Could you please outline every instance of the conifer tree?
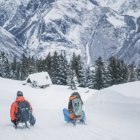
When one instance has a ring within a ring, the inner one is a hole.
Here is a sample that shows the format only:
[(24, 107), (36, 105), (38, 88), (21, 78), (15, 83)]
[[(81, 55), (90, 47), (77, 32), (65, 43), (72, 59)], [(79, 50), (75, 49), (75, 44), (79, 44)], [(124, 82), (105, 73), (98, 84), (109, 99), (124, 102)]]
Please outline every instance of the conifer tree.
[(31, 74), (37, 72), (36, 62), (34, 58), (29, 56), (28, 60), (29, 64), (28, 68), (29, 66), (29, 74)]
[(140, 81), (140, 65), (139, 65), (136, 70), (136, 80)]
[(78, 81), (80, 87), (85, 87), (86, 85), (86, 72), (84, 68), (83, 67), (84, 64), (82, 63), (81, 56), (80, 55), (76, 56), (74, 52), (71, 60), (71, 66), (72, 70), (74, 70), (77, 77)]
[(17, 80), (21, 80), (21, 62), (17, 62), (16, 73), (16, 78)]
[(59, 82), (60, 81), (56, 79), (58, 78), (57, 75), (59, 71), (59, 59), (58, 54), (55, 50), (53, 57), (52, 55), (51, 69), (51, 77), (53, 84), (58, 84)]
[(94, 76), (93, 69), (92, 71), (90, 67), (89, 66), (86, 70), (86, 87), (93, 89), (94, 85)]
[(111, 85), (123, 83), (127, 81), (128, 74), (127, 65), (125, 65), (123, 61), (115, 58), (116, 57), (110, 57), (108, 65), (108, 72), (107, 76), (108, 80), (108, 85), (111, 86)]
[(6, 57), (4, 52), (3, 51), (0, 55), (0, 76), (6, 78), (10, 78), (11, 77), (10, 72), (10, 65), (8, 59)]
[(10, 65), (8, 59), (6, 57), (6, 60), (4, 64), (4, 77), (7, 78), (11, 78), (10, 67)]
[(105, 72), (104, 68), (104, 64), (101, 57), (100, 57), (96, 60), (95, 64), (96, 62), (95, 67), (95, 79), (94, 88), (96, 89), (100, 89), (104, 88), (105, 83), (104, 85), (105, 76), (104, 73)]
[(59, 63), (59, 67), (57, 75), (57, 80), (59, 80), (59, 84), (63, 85), (67, 85), (67, 80), (68, 66), (68, 62), (67, 62), (65, 53), (63, 54), (61, 53), (58, 60), (59, 60), (58, 63)]
[(83, 66), (84, 64), (82, 62), (81, 57), (82, 56), (78, 55), (77, 60), (77, 76), (78, 82), (80, 87), (86, 87), (86, 72)]
[(3, 58), (5, 54), (2, 52), (0, 55), (0, 76), (3, 77), (4, 77), (4, 63)]
[(40, 59), (36, 61), (37, 69), (38, 73), (39, 72), (45, 71), (45, 61), (44, 59), (43, 61), (41, 57)]
[(16, 75), (17, 71), (17, 56), (15, 55), (12, 63), (11, 64), (11, 74), (13, 79), (17, 79)]
[(45, 72), (46, 70), (49, 74), (50, 76), (51, 74), (51, 69), (52, 63), (51, 65), (52, 59), (52, 58), (50, 54), (49, 52), (45, 60)]
[(75, 70), (76, 74), (77, 72), (77, 58), (75, 53), (73, 53), (72, 58), (70, 63), (71, 69)]
[(124, 83), (127, 82), (128, 76), (128, 68), (126, 64), (125, 65), (124, 61), (120, 60), (120, 66), (121, 70), (120, 75), (121, 78), (120, 83)]
[(22, 55), (21, 66), (21, 75), (20, 79), (23, 80), (25, 80), (29, 74), (29, 65), (27, 57), (26, 58), (25, 54)]
[(74, 70), (70, 67), (68, 72), (67, 83), (68, 83), (69, 89), (76, 90), (77, 88), (77, 86), (76, 86), (78, 82), (77, 79), (76, 75)]
[(127, 82), (131, 82), (136, 80), (136, 72), (134, 66), (134, 64), (132, 64), (128, 66), (128, 78)]
[(108, 74), (107, 72), (108, 85), (111, 86), (115, 84), (117, 84), (117, 76), (118, 78), (117, 69), (116, 61), (115, 57), (111, 57), (109, 58), (108, 67)]

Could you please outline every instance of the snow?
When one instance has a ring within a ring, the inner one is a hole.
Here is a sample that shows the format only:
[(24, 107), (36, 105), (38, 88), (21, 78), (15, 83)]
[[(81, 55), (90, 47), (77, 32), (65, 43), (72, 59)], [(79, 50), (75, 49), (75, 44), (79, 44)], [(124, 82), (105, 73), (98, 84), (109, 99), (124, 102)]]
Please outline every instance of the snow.
[(134, 97), (139, 98), (140, 98), (140, 94), (139, 90), (140, 86), (140, 82), (139, 81), (135, 82), (131, 82), (126, 84), (120, 84), (119, 87), (120, 87), (119, 89), (117, 85), (115, 85), (109, 88), (112, 89), (119, 91), (118, 92), (126, 96)]
[[(45, 23), (47, 23), (52, 20), (55, 20), (63, 18), (63, 13), (61, 11), (57, 10), (57, 6), (56, 8), (52, 10), (47, 14), (46, 15), (45, 17), (44, 15), (44, 19)], [(52, 15), (53, 15), (53, 16), (52, 17)]]
[(131, 7), (132, 3), (136, 3), (136, 6), (138, 2), (139, 4), (139, 1), (131, 0), (96, 0), (101, 6), (105, 7), (109, 7), (114, 10), (118, 12), (119, 14), (121, 10), (122, 12), (123, 10), (123, 14), (126, 15), (133, 16), (137, 18), (140, 16), (140, 9), (138, 8), (134, 8), (134, 9), (132, 8), (131, 10)]
[(133, 16), (137, 18), (139, 18), (140, 16), (140, 10), (135, 11), (129, 10), (127, 13), (128, 15)]
[(7, 31), (1, 27), (0, 28), (0, 32), (2, 35), (3, 36), (9, 36), (10, 38), (14, 38), (14, 36)]
[(38, 86), (39, 86), (45, 85), (52, 84), (52, 82), (48, 73), (49, 72), (42, 72), (38, 73), (30, 74), (26, 80), (26, 83), (29, 78), (33, 84), (33, 81), (36, 81)]
[[(7, 140), (37, 140), (41, 139), (46, 140), (59, 140), (57, 139), (66, 140), (94, 140), (92, 139), (99, 140), (139, 140), (140, 136), (140, 124), (139, 126), (140, 118), (140, 82), (134, 82), (120, 85), (116, 85), (99, 91), (88, 89), (82, 88), (78, 88), (78, 92), (79, 92), (84, 102), (84, 109), (87, 115), (87, 125), (77, 124), (75, 127), (71, 124), (64, 123), (62, 109), (67, 108), (68, 100), (69, 96), (73, 91), (66, 86), (52, 85), (45, 89), (33, 88), (26, 85), (22, 85), (23, 82), (14, 80), (0, 78), (0, 115), (0, 138)], [(16, 92), (19, 90), (23, 91), (25, 98), (32, 104), (33, 110), (35, 116), (37, 121), (35, 126), (29, 129), (21, 129), (15, 130), (12, 125), (10, 121), (9, 109), (11, 104), (16, 98)]]
[[(61, 37), (65, 38), (67, 40), (68, 44), (67, 46), (67, 43), (65, 44), (53, 41), (54, 42), (41, 42), (43, 43), (39, 44), (39, 47), (44, 48), (43, 53), (38, 56), (41, 56), (43, 58), (47, 56), (45, 55), (49, 52), (55, 52), (52, 50), (59, 51), (60, 49), (60, 52), (64, 50), (66, 51), (68, 57), (72, 57), (69, 55), (73, 53), (70, 52), (73, 52), (73, 47), (77, 54), (84, 52), (85, 48), (81, 40), (81, 35), (84, 29), (85, 28), (90, 26), (87, 25), (88, 23), (87, 19), (85, 19), (89, 13), (89, 11), (93, 10), (93, 6), (94, 7), (89, 1), (85, 0), (65, 0), (65, 2), (61, 0), (58, 0), (54, 2), (53, 5), (54, 8), (50, 10), (46, 15), (45, 13), (43, 18), (47, 26), (48, 23), (52, 23), (50, 24), (53, 25)], [(63, 24), (58, 26), (58, 25), (53, 22), (55, 20), (61, 20), (62, 22), (66, 22), (68, 25), (69, 26), (67, 31), (65, 35), (60, 29), (59, 26), (62, 26)], [(69, 19), (73, 19), (78, 23), (72, 23), (72, 21), (67, 20), (66, 17), (71, 18)], [(55, 38), (57, 37), (52, 35), (54, 34), (50, 34), (51, 37)], [(91, 20), (91, 15), (89, 15), (89, 20)], [(86, 16), (83, 15), (86, 13)], [(49, 33), (46, 35), (49, 36)], [(28, 46), (32, 46), (32, 43), (31, 45)], [(46, 48), (47, 45), (47, 50)], [(55, 48), (58, 47), (57, 49)], [(84, 14), (81, 14), (82, 13)]]
[(0, 3), (4, 3), (4, 2), (8, 4), (10, 3), (11, 5), (12, 2), (19, 5), (22, 3), (22, 4), (27, 5), (29, 2), (29, 0), (7, 0), (3, 1), (5, 0), (0, 0)]
[(69, 31), (69, 36), (68, 34), (69, 37), (73, 42), (74, 43), (78, 45), (80, 45), (80, 31), (82, 27), (81, 26), (77, 26), (73, 28)]
[(89, 49), (88, 45), (89, 46), (88, 42), (86, 45), (86, 49), (87, 59), (87, 64), (90, 65), (91, 63), (90, 56)]
[[(5, 54), (9, 59), (11, 61), (13, 60), (13, 56), (15, 56), (16, 54), (17, 58), (21, 57), (21, 54), (23, 54), (23, 50), (22, 46), (19, 45), (15, 37), (3, 28), (1, 26), (0, 28), (0, 50), (1, 52), (5, 52)], [(15, 52), (15, 54), (12, 53)]]
[(119, 27), (123, 27), (126, 26), (126, 22), (125, 24), (123, 16), (115, 15), (116, 16), (112, 15), (108, 15), (107, 21), (108, 20), (115, 28)]
[(80, 49), (76, 48), (67, 48), (64, 46), (62, 45), (64, 44), (58, 43), (55, 42), (50, 45), (46, 42), (44, 43), (42, 43), (41, 46), (43, 49), (46, 45), (47, 46), (44, 50), (42, 54), (42, 51), (41, 54), (37, 53), (38, 57), (41, 58), (45, 59), (49, 52), (51, 55), (54, 55), (54, 53), (56, 50), (59, 55), (62, 51), (62, 53), (66, 53), (67, 60), (70, 61), (71, 59), (72, 54), (75, 53), (77, 55), (81, 54), (82, 53)]
[(100, 5), (106, 7), (110, 7), (115, 10), (118, 11), (120, 7), (125, 1), (126, 0), (97, 0)]

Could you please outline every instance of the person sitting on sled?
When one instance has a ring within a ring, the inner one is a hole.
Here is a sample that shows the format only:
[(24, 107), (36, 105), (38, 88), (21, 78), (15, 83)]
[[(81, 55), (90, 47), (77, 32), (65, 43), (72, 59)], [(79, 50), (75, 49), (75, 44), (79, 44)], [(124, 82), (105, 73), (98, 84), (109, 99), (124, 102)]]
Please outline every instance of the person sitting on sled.
[(66, 122), (76, 122), (76, 120), (78, 120), (82, 122), (85, 122), (85, 112), (82, 110), (83, 102), (79, 93), (78, 92), (74, 92), (74, 94), (73, 92), (69, 98), (68, 109), (64, 108), (63, 110), (64, 118)]
[(35, 123), (35, 119), (33, 115), (32, 114), (32, 108), (29, 102), (25, 100), (24, 95), (23, 97), (23, 92), (21, 91), (17, 91), (17, 96), (15, 102), (12, 103), (10, 111), (11, 121), (14, 125), (16, 128), (17, 126), (17, 124), (20, 123), (25, 123), (27, 126), (27, 121), (29, 121), (30, 125), (34, 125)]

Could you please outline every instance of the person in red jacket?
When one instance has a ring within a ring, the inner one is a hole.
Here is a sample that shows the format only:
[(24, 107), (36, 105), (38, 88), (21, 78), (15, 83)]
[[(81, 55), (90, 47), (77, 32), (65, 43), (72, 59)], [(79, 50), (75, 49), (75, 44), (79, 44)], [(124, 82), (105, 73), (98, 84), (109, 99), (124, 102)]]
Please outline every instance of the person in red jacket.
[(16, 126), (17, 126), (17, 125), (20, 121), (17, 115), (18, 114), (19, 106), (18, 108), (19, 103), (26, 101), (27, 105), (28, 104), (30, 112), (32, 112), (32, 108), (29, 102), (25, 100), (24, 95), (23, 97), (23, 92), (21, 91), (17, 91), (17, 96), (15, 102), (12, 103), (10, 111), (11, 122)]

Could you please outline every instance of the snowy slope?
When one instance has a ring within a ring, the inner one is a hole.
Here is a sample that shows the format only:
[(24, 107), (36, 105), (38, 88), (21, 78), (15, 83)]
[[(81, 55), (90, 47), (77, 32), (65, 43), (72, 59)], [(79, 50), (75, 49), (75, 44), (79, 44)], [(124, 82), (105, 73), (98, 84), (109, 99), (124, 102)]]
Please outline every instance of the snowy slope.
[(115, 10), (118, 11), (120, 7), (126, 0), (97, 0), (98, 3), (102, 6), (106, 7), (110, 7)]
[(10, 19), (11, 21), (12, 19), (16, 13), (18, 9), (19, 6), (21, 5), (25, 5), (26, 6), (29, 1), (30, 0), (0, 0), (0, 14), (1, 12), (0, 17), (1, 17), (0, 26), (3, 26), (1, 25), (5, 26), (9, 23)]
[(139, 59), (140, 53), (139, 55), (140, 50), (139, 45), (140, 37), (139, 33), (140, 29), (139, 19), (140, 13), (140, 0), (0, 0), (0, 25), (4, 28), (19, 40), (23, 43), (24, 48), (28, 51), (26, 54), (30, 54), (36, 58), (45, 58), (49, 52), (52, 53), (55, 51), (61, 52), (65, 52), (67, 57), (70, 58), (73, 53), (81, 54), (84, 61), (91, 64), (94, 64), (98, 57), (102, 57), (106, 62), (111, 56), (115, 56), (118, 58), (123, 59), (126, 63), (130, 64), (135, 62), (138, 66), (140, 62)]
[[(0, 78), (0, 96), (0, 119), (0, 139), (11, 140), (15, 139), (16, 140), (37, 140), (41, 139), (46, 140), (59, 140), (57, 139), (66, 140), (94, 140), (92, 139), (99, 140), (139, 140), (140, 136), (139, 132), (140, 128), (139, 121), (140, 123), (140, 93), (139, 95), (140, 87), (140, 82), (131, 83), (115, 86), (100, 91), (90, 90), (87, 94), (87, 89), (78, 89), (84, 101), (84, 109), (87, 115), (87, 125), (81, 125), (79, 124), (75, 127), (70, 124), (65, 123), (63, 120), (62, 108), (67, 107), (68, 97), (73, 92), (64, 86), (60, 86), (52, 85), (51, 87), (44, 89), (35, 89), (28, 86), (22, 85), (22, 81), (16, 81)], [(32, 128), (23, 130), (21, 129), (15, 130), (12, 126), (10, 122), (9, 111), (11, 103), (15, 100), (17, 90), (22, 90), (27, 100), (29, 100), (32, 104), (37, 121), (36, 125)]]
[(121, 14), (128, 15), (136, 17), (139, 17), (140, 15), (140, 0), (97, 0), (97, 1), (100, 5), (105, 7), (109, 7)]
[[(114, 86), (110, 88), (105, 89), (99, 92), (93, 96), (95, 97), (90, 99), (88, 105), (88, 110), (92, 111), (94, 112), (89, 115), (93, 116), (94, 120), (94, 125), (97, 125), (103, 128), (109, 130), (110, 134), (114, 133), (114, 139), (127, 140), (132, 140), (130, 139), (138, 140), (140, 137), (140, 133), (139, 135), (140, 129), (139, 123), (140, 115), (140, 109), (139, 111), (140, 104), (140, 93), (138, 93), (140, 88), (139, 83), (140, 85), (140, 82), (135, 82), (133, 83), (125, 84), (117, 86)], [(90, 108), (89, 106), (93, 105)]]
[(5, 52), (6, 56), (10, 59), (8, 60), (13, 60), (13, 59), (16, 54), (17, 58), (21, 58), (21, 56), (24, 52), (25, 53), (27, 52), (24, 50), (22, 45), (20, 41), (17, 39), (10, 33), (1, 27), (0, 28), (0, 52)]

